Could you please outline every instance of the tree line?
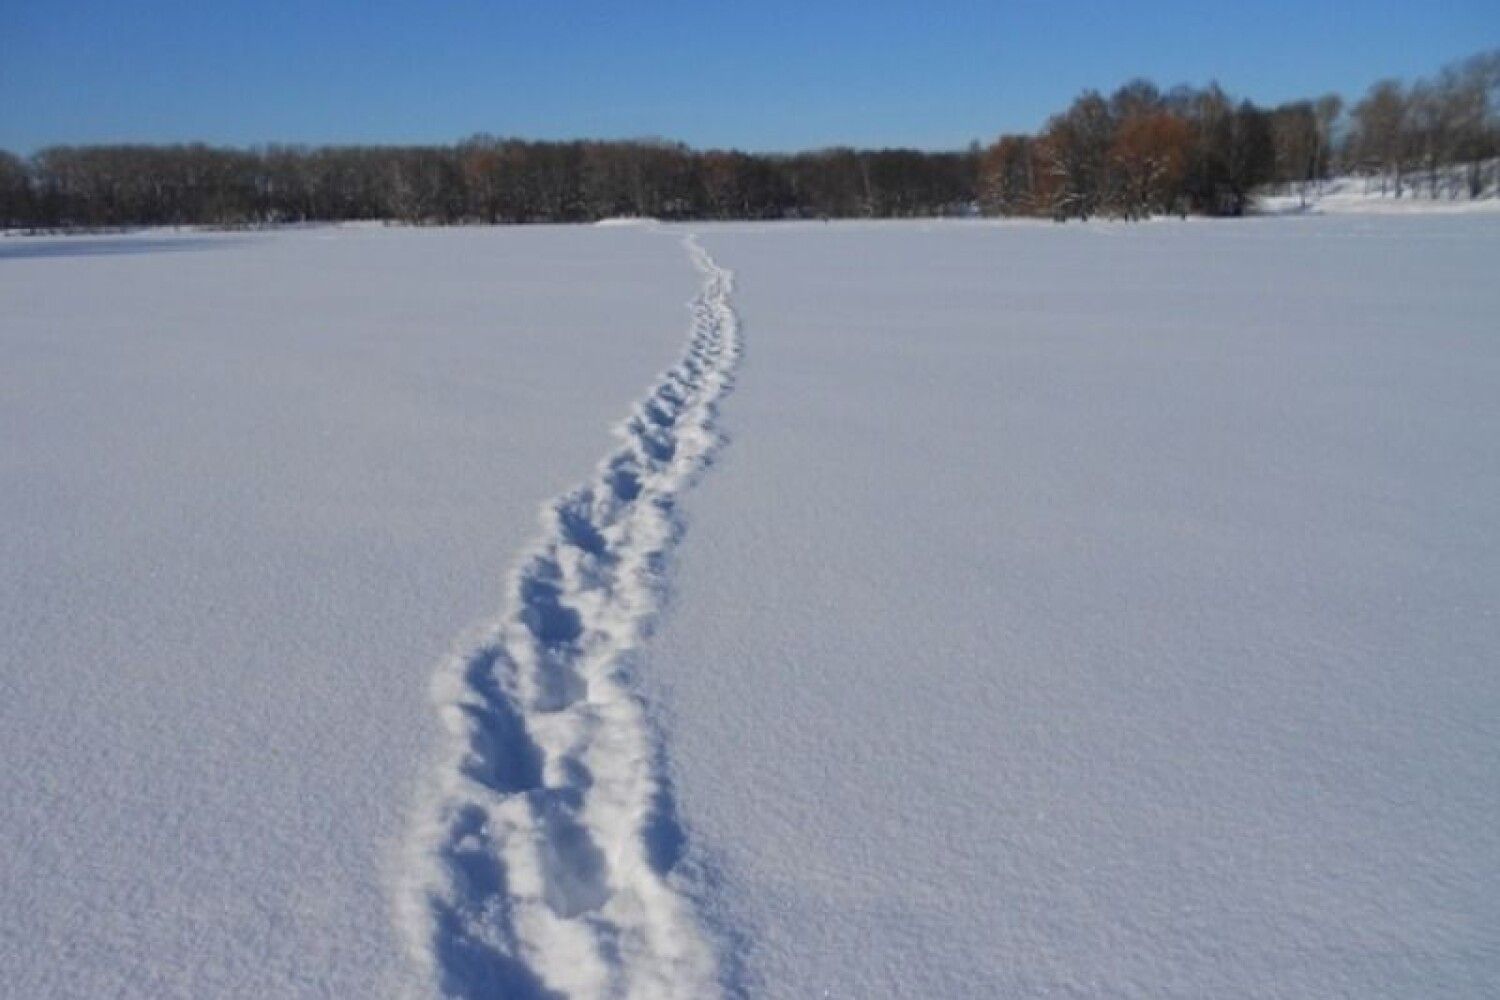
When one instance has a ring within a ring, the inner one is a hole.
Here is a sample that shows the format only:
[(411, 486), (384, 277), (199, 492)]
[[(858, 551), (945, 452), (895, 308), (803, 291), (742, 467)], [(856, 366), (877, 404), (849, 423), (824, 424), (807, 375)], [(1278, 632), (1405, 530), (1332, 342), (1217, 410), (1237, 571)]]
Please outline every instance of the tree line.
[(974, 200), (978, 162), (977, 153), (834, 149), (787, 156), (755, 155), (734, 151), (697, 151), (667, 141), (533, 142), (479, 135), (453, 146), (215, 148), (203, 145), (52, 147), (26, 161), (0, 152), (0, 224), (15, 226), (110, 226), (130, 224), (223, 224), (333, 220), (392, 219), (422, 223), (573, 222), (625, 215), (688, 219), (945, 215), (962, 212)]
[(1269, 184), (1304, 187), (1337, 173), (1367, 175), (1399, 197), (1421, 179), (1431, 197), (1478, 197), (1487, 187), (1500, 185), (1500, 51), (1480, 54), (1409, 85), (1392, 79), (1378, 82), (1349, 109), (1337, 93), (1267, 108), (1232, 98), (1215, 85), (1200, 89), (1180, 87), (1164, 93), (1144, 79), (1129, 83), (1107, 98), (1092, 90), (1078, 97), (1068, 110), (1051, 118), (1039, 135), (1004, 135), (984, 152), (980, 170), (979, 204), (990, 214), (1085, 218), (1101, 214), (1133, 219), (1162, 213), (1240, 215), (1249, 208), (1252, 192)]
[(1003, 135), (990, 146), (950, 152), (837, 148), (788, 155), (696, 150), (666, 140), (537, 142), (481, 135), (447, 146), (275, 146), (242, 150), (197, 144), (54, 146), (25, 159), (0, 150), (0, 226), (57, 228), (160, 224), (230, 225), (390, 218), (415, 223), (586, 221), (615, 216), (697, 219), (899, 217), (974, 214), (1138, 218), (1162, 213), (1234, 215), (1247, 211), (1253, 191), (1268, 183), (1305, 185), (1339, 172), (1367, 172), (1400, 194), (1421, 183), (1433, 194), (1478, 196), (1500, 157), (1500, 52), (1490, 52), (1446, 68), (1430, 80), (1378, 82), (1351, 108), (1336, 94), (1267, 108), (1230, 97), (1216, 85), (1162, 91), (1146, 80), (1131, 81), (1108, 97), (1088, 90), (1035, 134)]

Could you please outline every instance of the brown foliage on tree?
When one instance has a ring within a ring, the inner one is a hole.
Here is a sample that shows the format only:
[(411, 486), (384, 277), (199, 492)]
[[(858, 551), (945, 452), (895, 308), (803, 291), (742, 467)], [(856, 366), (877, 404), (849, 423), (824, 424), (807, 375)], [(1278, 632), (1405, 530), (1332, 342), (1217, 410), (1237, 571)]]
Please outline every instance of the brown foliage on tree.
[(1127, 220), (1184, 209), (1181, 203), (1181, 185), (1186, 173), (1193, 142), (1193, 133), (1189, 123), (1171, 111), (1156, 110), (1128, 118), (1118, 127), (1108, 157), (1115, 174), (1114, 205)]

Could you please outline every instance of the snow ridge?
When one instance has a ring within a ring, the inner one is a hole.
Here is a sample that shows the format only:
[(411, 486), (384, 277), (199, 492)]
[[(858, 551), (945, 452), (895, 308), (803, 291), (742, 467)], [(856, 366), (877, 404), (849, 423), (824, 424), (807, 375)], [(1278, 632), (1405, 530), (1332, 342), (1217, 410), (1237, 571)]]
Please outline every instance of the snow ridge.
[(707, 464), (721, 439), (715, 428), (717, 404), (730, 388), (741, 349), (737, 319), (730, 304), (732, 277), (689, 235), (683, 243), (704, 281), (691, 306), (692, 328), (686, 352), (615, 430), (622, 444), (599, 465), (592, 481), (551, 502), (543, 511), (544, 534), (510, 577), (502, 619), (479, 644), (445, 663), (433, 685), (449, 740), (442, 764), (412, 827), (396, 915), (416, 957), (447, 997), (706, 997), (720, 994), (717, 958), (674, 871), (681, 844), (661, 770), (661, 753), (631, 679), (634, 660), (662, 604), (668, 556), (683, 531), (676, 500)]

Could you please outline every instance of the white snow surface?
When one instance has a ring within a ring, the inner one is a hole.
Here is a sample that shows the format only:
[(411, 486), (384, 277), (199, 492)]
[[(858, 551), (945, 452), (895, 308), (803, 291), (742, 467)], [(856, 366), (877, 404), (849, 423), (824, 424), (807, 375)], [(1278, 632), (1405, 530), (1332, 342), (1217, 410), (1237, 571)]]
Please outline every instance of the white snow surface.
[(1490, 276), (1500, 236), (1493, 216), (1306, 217), (1231, 222), (740, 224), (422, 230), (366, 227), (222, 235), (143, 235), (0, 241), (0, 997), (427, 997), (1488, 997), (1500, 992), (1500, 612), (1500, 288)]
[(747, 352), (723, 416), (731, 441), (690, 502), (691, 526), (677, 566), (675, 611), (653, 648), (647, 684), (667, 726), (676, 795), (689, 843), (710, 853), (722, 875), (708, 919), (740, 944), (743, 991), (754, 997), (1492, 997), (1500, 994), (1500, 289), (1492, 274), (1500, 227), (1482, 218), (1297, 218), (1132, 226), (924, 224), (740, 227), (704, 232), (703, 245), (734, 272)]
[(1256, 197), (1254, 207), (1257, 212), (1274, 215), (1307, 213), (1316, 214), (1500, 214), (1500, 159), (1481, 162), (1476, 168), (1480, 182), (1478, 197), (1469, 196), (1469, 166), (1444, 167), (1435, 172), (1416, 170), (1407, 173), (1398, 187), (1393, 176), (1376, 174), (1369, 176), (1345, 175), (1305, 184), (1290, 184)]
[(7, 997), (386, 997), (425, 984), (390, 916), (412, 798), (439, 746), (438, 717), (428, 693), (434, 672), (465, 631), (497, 613), (511, 563), (537, 533), (539, 503), (576, 482), (610, 446), (609, 428), (682, 346), (698, 279), (677, 241), (628, 230), (538, 227), (482, 230), (334, 229), (259, 234), (6, 240), (0, 250), (0, 822), (0, 995)]
[(466, 997), (574, 996), (693, 1000), (717, 993), (721, 982), (716, 956), (686, 897), (693, 889), (678, 871), (682, 833), (661, 772), (663, 754), (641, 705), (636, 667), (665, 595), (668, 556), (683, 532), (677, 504), (721, 443), (715, 420), (741, 354), (737, 319), (729, 303), (733, 278), (690, 236), (684, 243), (705, 284), (693, 303), (693, 332), (681, 361), (662, 376), (616, 431), (620, 444), (598, 467), (594, 478), (548, 506), (544, 536), (513, 574), (502, 620), (474, 649), (454, 658), (437, 678), (436, 691), (450, 735), (449, 749), (414, 824), (399, 906), (415, 957), (446, 995)]

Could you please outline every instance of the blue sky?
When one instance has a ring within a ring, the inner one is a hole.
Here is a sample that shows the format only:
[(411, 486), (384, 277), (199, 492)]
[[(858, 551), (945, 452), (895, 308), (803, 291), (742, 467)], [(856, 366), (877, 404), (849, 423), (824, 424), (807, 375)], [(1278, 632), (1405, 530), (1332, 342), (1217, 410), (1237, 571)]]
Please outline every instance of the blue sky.
[(837, 144), (953, 148), (1006, 131), (1032, 130), (1087, 86), (1107, 90), (1138, 74), (1164, 85), (1217, 80), (1231, 92), (1267, 103), (1334, 90), (1354, 96), (1379, 76), (1424, 76), (1454, 58), (1500, 45), (1500, 0), (1219, 3), (1160, 0), (1146, 4), (1068, 2), (715, 2), (439, 2), (228, 0), (161, 2), (113, 0), (0, 0), (0, 147), (23, 153), (59, 142), (148, 141), (449, 142), (479, 131), (536, 138), (664, 136), (702, 147), (787, 150)]

